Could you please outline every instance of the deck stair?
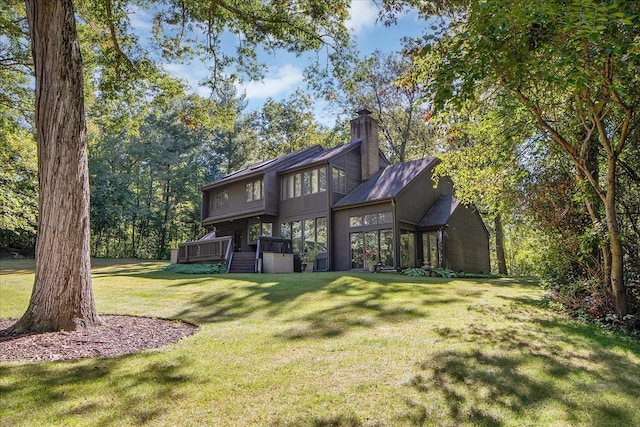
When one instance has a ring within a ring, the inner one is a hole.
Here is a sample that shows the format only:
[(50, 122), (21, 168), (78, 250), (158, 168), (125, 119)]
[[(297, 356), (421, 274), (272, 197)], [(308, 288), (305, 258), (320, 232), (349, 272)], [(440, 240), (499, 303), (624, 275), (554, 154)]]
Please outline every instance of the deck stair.
[(252, 252), (234, 252), (229, 270), (229, 273), (255, 273), (255, 260), (256, 254)]

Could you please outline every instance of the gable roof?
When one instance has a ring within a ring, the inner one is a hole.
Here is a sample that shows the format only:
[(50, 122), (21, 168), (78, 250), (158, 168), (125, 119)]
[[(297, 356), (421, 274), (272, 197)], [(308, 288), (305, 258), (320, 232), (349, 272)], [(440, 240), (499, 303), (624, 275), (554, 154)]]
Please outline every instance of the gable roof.
[(422, 219), (418, 222), (418, 228), (432, 228), (441, 227), (447, 224), (451, 216), (455, 211), (459, 204), (459, 202), (453, 194), (441, 195), (436, 202)]
[(204, 185), (200, 190), (206, 190), (224, 184), (244, 179), (253, 176), (261, 175), (269, 171), (276, 169), (288, 168), (290, 165), (305, 159), (310, 158), (324, 151), (320, 145), (316, 145), (309, 148), (302, 149), (282, 156), (257, 163), (229, 174), (211, 183)]
[(312, 156), (307, 157), (290, 166), (285, 170), (280, 171), (282, 172), (288, 172), (288, 171), (308, 166), (317, 163), (326, 161), (334, 157), (349, 151), (358, 147), (362, 140), (360, 139), (356, 139), (347, 144), (338, 146), (331, 148), (325, 149), (318, 153)]
[(395, 164), (387, 166), (359, 185), (337, 202), (333, 207), (342, 207), (381, 200), (394, 198), (412, 181), (423, 171), (433, 165), (438, 161), (435, 157), (427, 157), (427, 158)]

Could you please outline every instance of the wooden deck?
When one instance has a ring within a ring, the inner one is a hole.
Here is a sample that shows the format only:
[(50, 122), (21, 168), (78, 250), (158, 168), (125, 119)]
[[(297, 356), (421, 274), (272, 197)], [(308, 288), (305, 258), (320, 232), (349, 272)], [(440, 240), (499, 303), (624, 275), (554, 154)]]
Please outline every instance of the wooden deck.
[(245, 252), (234, 255), (232, 251), (233, 244), (231, 236), (210, 238), (206, 237), (200, 240), (182, 243), (178, 245), (177, 263), (227, 263), (229, 267), (229, 272), (258, 272), (259, 259), (264, 252), (285, 253), (293, 253), (293, 244), (291, 239), (286, 239), (274, 237), (260, 236), (256, 242), (255, 248), (255, 252)]
[(232, 237), (228, 236), (206, 239), (182, 243), (178, 245), (178, 254), (177, 263), (192, 263), (215, 262), (227, 262), (231, 253), (231, 249)]

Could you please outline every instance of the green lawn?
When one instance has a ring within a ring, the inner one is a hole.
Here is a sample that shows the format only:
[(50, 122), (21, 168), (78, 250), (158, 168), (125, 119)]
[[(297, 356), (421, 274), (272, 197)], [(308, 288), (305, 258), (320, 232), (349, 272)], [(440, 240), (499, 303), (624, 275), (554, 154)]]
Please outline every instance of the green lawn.
[[(0, 425), (86, 425), (303, 426), (476, 425), (527, 426), (640, 426), (640, 344), (600, 332), (597, 328), (569, 321), (544, 308), (542, 292), (533, 281), (512, 279), (460, 280), (413, 278), (390, 274), (313, 273), (274, 275), (179, 275), (161, 271), (165, 263), (97, 260), (94, 264), (94, 288), (99, 312), (181, 318), (201, 325), (200, 332), (170, 347), (116, 358), (32, 364), (0, 362)], [(0, 318), (19, 317), (26, 307), (33, 280), (33, 262), (1, 260)]]

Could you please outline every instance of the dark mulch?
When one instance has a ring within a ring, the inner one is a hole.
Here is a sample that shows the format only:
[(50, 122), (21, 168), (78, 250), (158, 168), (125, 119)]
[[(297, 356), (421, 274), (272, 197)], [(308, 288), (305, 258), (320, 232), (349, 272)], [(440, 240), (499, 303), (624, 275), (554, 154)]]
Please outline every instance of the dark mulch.
[(176, 342), (182, 338), (194, 334), (199, 328), (195, 325), (180, 321), (154, 318), (117, 315), (101, 315), (103, 325), (82, 330), (24, 334), (10, 334), (7, 329), (14, 324), (16, 320), (0, 320), (0, 361), (26, 361), (35, 362), (110, 357), (139, 352), (139, 351), (163, 347)]

